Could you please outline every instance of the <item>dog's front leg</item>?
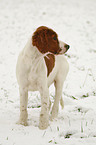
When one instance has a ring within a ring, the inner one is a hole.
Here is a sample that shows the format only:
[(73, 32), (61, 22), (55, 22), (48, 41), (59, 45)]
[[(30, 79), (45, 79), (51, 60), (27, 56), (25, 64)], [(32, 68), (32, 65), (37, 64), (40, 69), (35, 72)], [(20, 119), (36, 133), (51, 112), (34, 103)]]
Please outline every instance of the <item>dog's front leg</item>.
[(20, 93), (20, 118), (18, 124), (23, 124), (21, 125), (27, 126), (28, 125), (27, 123), (28, 113), (27, 115), (27, 110), (28, 96), (28, 92), (26, 88), (24, 88), (20, 89), (22, 88), (19, 89)]
[(45, 88), (45, 92), (42, 88), (40, 92), (41, 96), (41, 111), (40, 115), (39, 128), (42, 129), (46, 129), (48, 127), (49, 123), (49, 92), (48, 87), (46, 90)]

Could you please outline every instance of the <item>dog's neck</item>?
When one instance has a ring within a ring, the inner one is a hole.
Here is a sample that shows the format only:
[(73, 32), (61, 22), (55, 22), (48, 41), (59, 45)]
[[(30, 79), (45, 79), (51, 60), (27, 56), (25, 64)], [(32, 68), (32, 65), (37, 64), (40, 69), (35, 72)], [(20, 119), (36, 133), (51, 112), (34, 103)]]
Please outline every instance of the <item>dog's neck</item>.
[(30, 58), (35, 59), (43, 55), (41, 52), (40, 54), (40, 52), (37, 48), (37, 47), (32, 45), (32, 39), (30, 37), (23, 51), (24, 55), (28, 56)]

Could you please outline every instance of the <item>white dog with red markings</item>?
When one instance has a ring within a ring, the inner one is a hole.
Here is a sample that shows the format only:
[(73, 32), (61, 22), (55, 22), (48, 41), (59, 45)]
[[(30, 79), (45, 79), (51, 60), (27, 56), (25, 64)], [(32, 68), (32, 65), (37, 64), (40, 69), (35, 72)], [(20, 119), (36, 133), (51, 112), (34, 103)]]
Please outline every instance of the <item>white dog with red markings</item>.
[(49, 114), (50, 104), (51, 104), (49, 100), (49, 87), (54, 81), (55, 89), (56, 89), (55, 94), (55, 98), (54, 103), (52, 109), (51, 120), (52, 120), (57, 117), (59, 108), (59, 101), (61, 104), (63, 108), (64, 104), (62, 98), (62, 94), (63, 84), (66, 78), (69, 69), (69, 65), (64, 55), (61, 54), (63, 54), (69, 49), (69, 45), (66, 44), (58, 40), (58, 37), (56, 33), (51, 29), (47, 27), (43, 26), (42, 26), (38, 28), (37, 28), (30, 39), (28, 41), (26, 45), (20, 54), (18, 58), (16, 70), (17, 80), (19, 85), (20, 97), (20, 115), (19, 124), (25, 125), (26, 127), (27, 123), (27, 120), (28, 116), (27, 111), (28, 95), (28, 91), (39, 91), (41, 96), (41, 110), (39, 124), (39, 128), (41, 129), (45, 129), (48, 127), (49, 123)]

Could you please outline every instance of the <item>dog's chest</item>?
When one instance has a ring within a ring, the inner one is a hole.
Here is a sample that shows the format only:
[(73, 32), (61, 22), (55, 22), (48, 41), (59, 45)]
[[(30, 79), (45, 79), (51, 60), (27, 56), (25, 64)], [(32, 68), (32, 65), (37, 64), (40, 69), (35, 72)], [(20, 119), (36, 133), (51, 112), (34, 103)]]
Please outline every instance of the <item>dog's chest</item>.
[(34, 91), (36, 91), (39, 87), (44, 85), (44, 84), (47, 80), (47, 71), (45, 65), (44, 59), (37, 61), (32, 61), (27, 74), (27, 78), (29, 83), (28, 82), (29, 85), (28, 86), (29, 90)]
[(42, 86), (46, 85), (45, 84), (45, 83), (49, 84), (47, 85), (50, 86), (54, 80), (55, 74), (56, 74), (55, 59), (54, 55), (52, 55), (48, 54), (48, 57), (44, 57), (44, 59), (40, 61), (40, 59), (37, 63), (36, 61), (33, 63), (31, 63), (35, 65), (32, 65), (30, 70), (28, 74), (28, 80), (30, 83), (29, 82), (30, 86), (29, 84), (30, 89), (32, 87), (31, 91), (32, 90), (36, 90), (39, 86), (43, 85)]
[(55, 65), (55, 56), (52, 54), (48, 54), (45, 58), (44, 56), (46, 66), (47, 68), (47, 78), (49, 76), (53, 69)]

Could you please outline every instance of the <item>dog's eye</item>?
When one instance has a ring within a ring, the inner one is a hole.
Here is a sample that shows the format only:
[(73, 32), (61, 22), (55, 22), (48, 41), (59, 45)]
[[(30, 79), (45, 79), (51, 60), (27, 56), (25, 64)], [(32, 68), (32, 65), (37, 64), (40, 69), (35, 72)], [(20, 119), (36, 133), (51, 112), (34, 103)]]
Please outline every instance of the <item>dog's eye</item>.
[(57, 40), (57, 37), (55, 36), (52, 38), (55, 40)]
[(57, 52), (54, 52), (54, 54), (57, 54)]

